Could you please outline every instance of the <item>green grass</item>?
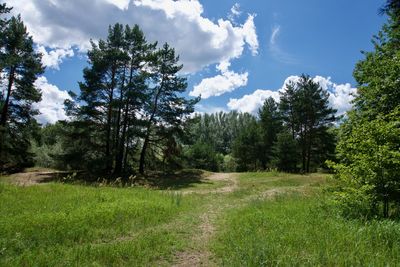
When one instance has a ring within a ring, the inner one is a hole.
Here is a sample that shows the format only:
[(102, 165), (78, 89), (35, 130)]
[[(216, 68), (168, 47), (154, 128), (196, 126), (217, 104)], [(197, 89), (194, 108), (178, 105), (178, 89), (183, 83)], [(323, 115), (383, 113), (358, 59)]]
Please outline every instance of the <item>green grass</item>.
[(174, 228), (179, 226), (174, 222), (183, 214), (193, 212), (202, 201), (194, 196), (181, 196), (176, 194), (145, 189), (98, 188), (73, 185), (53, 184), (25, 187), (19, 187), (0, 183), (0, 266), (69, 266), (73, 263), (79, 265), (101, 265), (105, 266), (116, 265), (147, 265), (151, 262), (164, 258), (171, 257), (173, 251), (181, 249), (185, 246), (185, 237)]
[(213, 244), (213, 249), (223, 266), (273, 266), (277, 265), (290, 266), (395, 266), (400, 263), (400, 223), (388, 221), (374, 221), (366, 223), (359, 221), (347, 221), (322, 208), (321, 203), (323, 197), (318, 194), (311, 197), (304, 197), (292, 192), (270, 201), (260, 200), (251, 202), (244, 208), (232, 210), (225, 215), (219, 222), (219, 232)]
[[(235, 192), (222, 194), (210, 193), (215, 189), (225, 186), (233, 181), (206, 181), (200, 171), (188, 171), (162, 180), (148, 178), (150, 188), (142, 187), (124, 188), (108, 186), (89, 186), (73, 184), (50, 183), (23, 187), (0, 182), (0, 266), (170, 266), (180, 252), (211, 255), (214, 261), (210, 265), (225, 266), (269, 266), (274, 265), (293, 266), (365, 266), (396, 266), (400, 260), (400, 223), (395, 221), (349, 221), (339, 217), (333, 208), (326, 204), (326, 194), (320, 189), (330, 182), (324, 174), (298, 175), (274, 172), (266, 173), (246, 173), (238, 175), (238, 187)], [(202, 194), (180, 194), (188, 190)], [(209, 238), (201, 239), (207, 231), (211, 231)], [(204, 218), (208, 218), (209, 226), (204, 227)], [(206, 244), (200, 244), (198, 240), (205, 240)]]

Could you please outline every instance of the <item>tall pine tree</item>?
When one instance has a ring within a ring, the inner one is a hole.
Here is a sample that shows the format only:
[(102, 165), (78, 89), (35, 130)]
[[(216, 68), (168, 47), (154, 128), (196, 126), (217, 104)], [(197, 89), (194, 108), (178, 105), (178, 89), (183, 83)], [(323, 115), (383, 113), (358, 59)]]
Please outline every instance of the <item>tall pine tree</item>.
[(149, 96), (149, 100), (144, 107), (145, 117), (146, 118), (143, 143), (140, 154), (139, 167), (139, 172), (144, 174), (147, 153), (149, 148), (153, 145), (155, 149), (158, 143), (169, 139), (167, 138), (174, 135), (180, 135), (183, 131), (182, 124), (194, 110), (194, 106), (199, 100), (199, 98), (189, 100), (180, 95), (186, 90), (187, 85), (186, 78), (179, 76), (179, 72), (183, 66), (178, 64), (180, 58), (175, 55), (175, 50), (165, 43), (162, 48), (156, 53), (156, 62), (154, 70), (154, 74), (152, 82), (154, 85)]
[[(32, 130), (35, 126), (36, 122), (33, 116), (39, 113), (37, 110), (33, 109), (32, 104), (41, 100), (41, 93), (39, 89), (35, 87), (34, 83), (37, 78), (44, 70), (41, 61), (41, 55), (35, 52), (33, 46), (33, 41), (19, 15), (18, 16), (7, 20), (1, 19), (1, 52), (0, 63), (2, 74), (4, 78), (1, 86), (3, 90), (0, 96), (0, 165), (2, 169), (24, 165), (30, 161), (30, 157), (28, 151), (30, 144), (30, 135)], [(5, 13), (10, 10), (1, 4), (1, 13)]]

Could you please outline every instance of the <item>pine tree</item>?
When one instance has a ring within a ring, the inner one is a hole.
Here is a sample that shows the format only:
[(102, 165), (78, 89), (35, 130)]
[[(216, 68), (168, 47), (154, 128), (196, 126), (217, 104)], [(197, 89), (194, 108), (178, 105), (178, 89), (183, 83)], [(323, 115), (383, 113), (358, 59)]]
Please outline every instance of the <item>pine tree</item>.
[(272, 149), (274, 154), (273, 162), (275, 167), (280, 171), (291, 172), (295, 172), (297, 169), (297, 142), (292, 137), (292, 133), (286, 130), (284, 130), (277, 134), (277, 138), (274, 144)]
[(194, 111), (194, 106), (199, 100), (199, 98), (188, 100), (178, 94), (185, 92), (187, 85), (186, 78), (179, 76), (178, 72), (182, 69), (183, 65), (178, 65), (179, 59), (175, 54), (175, 50), (165, 43), (162, 48), (157, 52), (153, 73), (157, 74), (153, 77), (152, 83), (156, 86), (153, 87), (149, 96), (149, 102), (146, 103), (144, 110), (146, 116), (144, 135), (139, 164), (139, 172), (144, 174), (146, 159), (146, 154), (153, 143), (156, 147), (156, 144), (170, 136), (175, 134), (180, 135), (183, 131), (182, 126), (187, 116)]
[[(281, 96), (280, 110), (283, 115), (283, 120), (285, 124), (292, 132), (292, 137), (297, 140), (300, 146), (302, 159), (302, 172), (310, 172), (310, 165), (315, 154), (323, 155), (323, 153), (319, 153), (317, 141), (322, 140), (326, 137), (329, 137), (328, 130), (336, 119), (335, 115), (336, 110), (330, 107), (329, 102), (329, 93), (307, 75), (302, 75), (297, 83), (288, 85), (285, 92)], [(319, 159), (317, 161), (321, 162), (323, 160)]]
[(259, 116), (261, 129), (262, 143), (262, 153), (261, 162), (264, 170), (270, 162), (273, 156), (272, 149), (273, 143), (276, 141), (277, 135), (282, 129), (281, 117), (278, 108), (278, 106), (274, 99), (270, 97), (270, 98), (266, 99), (263, 105), (259, 111)]
[[(28, 149), (30, 145), (29, 136), (32, 129), (36, 127), (36, 122), (33, 116), (39, 112), (32, 108), (32, 104), (41, 100), (41, 93), (39, 89), (34, 86), (34, 82), (44, 69), (41, 63), (41, 55), (35, 52), (33, 46), (33, 41), (20, 17), (12, 17), (9, 21), (2, 20), (1, 22), (3, 29), (1, 39), (1, 56), (0, 66), (5, 79), (2, 85), (3, 89), (0, 98), (0, 128), (1, 133), (0, 156), (0, 164), (4, 169), (7, 165), (12, 166), (26, 164), (29, 160)], [(3, 4), (1, 7), (3, 13), (9, 11)]]

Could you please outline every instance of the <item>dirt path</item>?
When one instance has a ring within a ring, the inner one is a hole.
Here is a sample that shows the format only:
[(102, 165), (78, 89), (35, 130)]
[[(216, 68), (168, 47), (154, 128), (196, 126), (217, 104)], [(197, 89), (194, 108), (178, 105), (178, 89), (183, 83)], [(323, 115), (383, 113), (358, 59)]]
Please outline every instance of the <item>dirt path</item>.
[[(216, 230), (215, 227), (215, 222), (218, 216), (230, 205), (223, 201), (215, 199), (215, 201), (207, 205), (204, 213), (199, 216), (200, 223), (197, 230), (193, 236), (191, 241), (193, 245), (189, 250), (178, 253), (175, 257), (175, 263), (173, 266), (177, 267), (196, 266), (214, 266), (212, 259), (212, 255), (209, 250), (209, 242), (213, 236)], [(182, 194), (221, 194), (234, 192), (238, 187), (237, 173), (215, 173), (204, 179), (208, 181), (226, 182), (226, 185), (216, 189), (200, 190), (194, 190), (186, 191)]]
[[(209, 249), (209, 242), (213, 237), (217, 230), (215, 224), (218, 217), (219, 216), (228, 209), (237, 208), (245, 205), (252, 201), (259, 199), (266, 199), (270, 200), (287, 193), (298, 192), (305, 193), (306, 186), (273, 188), (268, 190), (249, 195), (233, 203), (217, 197), (210, 203), (207, 206), (204, 213), (199, 216), (200, 223), (192, 237), (192, 246), (186, 250), (175, 255), (175, 260), (173, 266), (177, 267), (206, 266), (217, 266), (212, 254)], [(215, 173), (208, 177), (207, 180), (212, 181), (224, 181), (228, 184), (218, 189), (203, 190), (199, 191), (193, 190), (184, 192), (188, 194), (194, 193), (198, 194), (221, 193), (229, 193), (233, 192), (239, 188), (238, 177), (238, 173)]]
[(58, 178), (59, 175), (63, 175), (67, 174), (65, 172), (51, 171), (31, 171), (27, 172), (23, 172), (10, 175), (10, 176), (6, 178), (12, 183), (22, 186), (30, 186), (45, 183), (50, 182)]
[(202, 190), (197, 189), (181, 191), (180, 192), (184, 195), (196, 193), (197, 194), (221, 193), (229, 193), (234, 191), (238, 188), (237, 173), (214, 173), (209, 176), (205, 178), (204, 179), (205, 182), (223, 182), (227, 184), (219, 188), (213, 189), (200, 189)]

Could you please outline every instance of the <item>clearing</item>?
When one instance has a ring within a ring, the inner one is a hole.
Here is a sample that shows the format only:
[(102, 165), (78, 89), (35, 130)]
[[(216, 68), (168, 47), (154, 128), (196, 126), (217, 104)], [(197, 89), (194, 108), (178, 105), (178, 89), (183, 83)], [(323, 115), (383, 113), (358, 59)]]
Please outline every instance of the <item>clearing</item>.
[(365, 222), (359, 221), (347, 221), (339, 217), (331, 206), (323, 189), (330, 181), (325, 174), (296, 175), (275, 172), (261, 173), (217, 173), (185, 172), (174, 178), (152, 181), (150, 188), (146, 185), (130, 188), (65, 184), (51, 181), (62, 173), (44, 170), (36, 170), (1, 178), (0, 187), (0, 266), (68, 266), (72, 265), (97, 266), (248, 266), (293, 265), (396, 265), (400, 260), (400, 225), (394, 222), (382, 221)]

